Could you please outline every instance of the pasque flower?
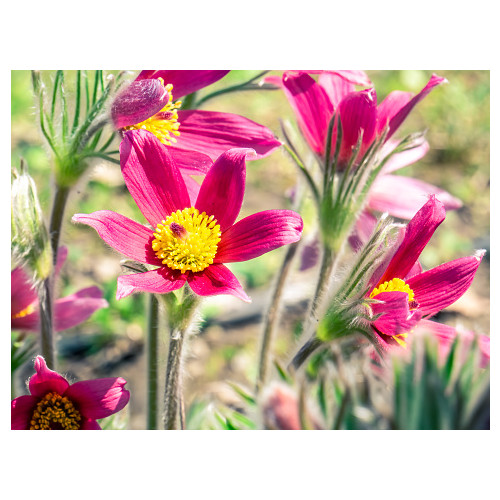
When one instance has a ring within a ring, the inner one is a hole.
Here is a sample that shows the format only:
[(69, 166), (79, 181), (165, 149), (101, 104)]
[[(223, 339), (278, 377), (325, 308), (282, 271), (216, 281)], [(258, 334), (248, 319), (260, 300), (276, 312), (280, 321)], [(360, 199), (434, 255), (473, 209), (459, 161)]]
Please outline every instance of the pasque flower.
[[(225, 76), (230, 71), (160, 70), (148, 70), (140, 72), (136, 79), (117, 95), (111, 106), (111, 116), (114, 126), (121, 130), (147, 130), (155, 135), (163, 143), (178, 150), (199, 152), (208, 155), (213, 161), (226, 150), (237, 147), (254, 149), (256, 153), (254, 159), (264, 157), (281, 145), (269, 129), (246, 118), (235, 114), (201, 110), (183, 110), (181, 98), (211, 84)], [(188, 156), (184, 165), (182, 155), (177, 162), (178, 168), (193, 167)]]
[(128, 403), (130, 396), (129, 391), (124, 388), (126, 381), (122, 378), (106, 378), (82, 381), (71, 384), (60, 374), (48, 368), (43, 357), (37, 356), (34, 364), (36, 373), (29, 380), (29, 386), (30, 395), (26, 395), (15, 398), (11, 403), (11, 429), (16, 430), (101, 430), (100, 426), (96, 420), (107, 417), (123, 409)]
[(369, 281), (370, 288), (367, 299), (374, 299), (378, 302), (368, 301), (373, 320), (371, 325), (382, 347), (397, 343), (405, 346), (405, 339), (421, 320), (427, 328), (434, 323), (428, 319), (460, 298), (470, 286), (485, 251), (478, 252), (473, 256), (457, 259), (423, 272), (418, 258), (436, 229), (445, 218), (445, 209), (442, 203), (431, 195), (429, 200), (417, 213), (400, 234), (400, 244), (395, 246), (395, 252), (382, 262)]
[(199, 295), (231, 294), (246, 301), (250, 300), (237, 279), (223, 263), (249, 260), (279, 247), (299, 240), (303, 225), (301, 217), (291, 210), (269, 210), (252, 215), (235, 223), (242, 205), (245, 185), (245, 158), (253, 152), (248, 149), (232, 149), (222, 154), (211, 167), (202, 184), (195, 202), (191, 203), (185, 183), (178, 168), (167, 150), (155, 136), (143, 130), (126, 132), (120, 146), (120, 158), (123, 177), (132, 196), (151, 227), (140, 224), (112, 211), (104, 210), (88, 214), (75, 214), (72, 220), (92, 226), (104, 241), (127, 257), (156, 267), (145, 273), (122, 276), (118, 278), (117, 298), (122, 298), (136, 291), (167, 293), (180, 288), (187, 282), (192, 290)]
[[(22, 267), (16, 267), (11, 273), (11, 328), (26, 331), (37, 331), (39, 327), (39, 313), (38, 296), (28, 275)], [(54, 314), (55, 330), (59, 331), (71, 328), (85, 321), (97, 310), (108, 306), (108, 302), (102, 298), (102, 292), (98, 287), (94, 286), (80, 290), (74, 294), (54, 300)], [(67, 256), (67, 247), (59, 247), (56, 269), (56, 277)]]

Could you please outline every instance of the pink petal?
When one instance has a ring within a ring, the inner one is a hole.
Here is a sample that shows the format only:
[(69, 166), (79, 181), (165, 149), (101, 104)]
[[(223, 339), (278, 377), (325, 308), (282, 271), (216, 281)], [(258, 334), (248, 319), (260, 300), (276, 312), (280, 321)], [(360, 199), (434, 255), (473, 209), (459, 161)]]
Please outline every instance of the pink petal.
[(36, 372), (29, 380), (29, 390), (32, 396), (42, 397), (49, 392), (54, 392), (62, 395), (69, 386), (68, 381), (60, 374), (48, 368), (44, 359), (42, 356), (37, 356), (34, 365)]
[(147, 79), (149, 80), (135, 81), (130, 84), (116, 96), (111, 106), (111, 115), (115, 128), (121, 128), (139, 123), (159, 112), (168, 102), (169, 96), (166, 90), (159, 80), (155, 79)]
[[(427, 141), (423, 141), (421, 145), (415, 147), (399, 153), (396, 153), (389, 158), (382, 168), (381, 173), (387, 174), (415, 163), (424, 157), (430, 149)], [(395, 148), (399, 143), (399, 141), (388, 140), (384, 145), (382, 149), (381, 156), (384, 157), (395, 149)]]
[(363, 130), (362, 146), (358, 156), (358, 161), (362, 158), (365, 152), (375, 137), (375, 131), (377, 116), (377, 109), (376, 105), (377, 99), (375, 89), (368, 89), (358, 92), (354, 92), (343, 98), (339, 105), (339, 110), (342, 127), (342, 142), (339, 157), (339, 161), (346, 163), (350, 159), (353, 149), (356, 145), (362, 130)]
[(231, 149), (223, 154), (217, 159), (205, 178), (201, 186), (195, 206), (201, 213), (204, 212), (209, 216), (213, 215), (220, 226), (222, 232), (226, 231), (235, 221), (241, 209), (244, 194), (246, 170), (245, 160), (247, 155), (253, 151), (247, 149)]
[(324, 89), (331, 103), (333, 104), (334, 108), (337, 108), (341, 100), (347, 95), (355, 91), (355, 84), (334, 73), (322, 72), (319, 76), (318, 81), (319, 85)]
[(222, 234), (214, 263), (235, 262), (249, 260), (287, 244), (296, 242), (300, 239), (303, 226), (302, 218), (297, 213), (287, 210), (270, 210), (254, 214), (239, 221)]
[(66, 391), (64, 395), (76, 403), (81, 414), (88, 419), (96, 419), (108, 417), (124, 408), (130, 399), (130, 392), (124, 388), (126, 381), (122, 377), (116, 378), (106, 378), (82, 381), (72, 384)]
[(40, 324), (39, 309), (38, 302), (36, 302), (35, 308), (32, 313), (26, 315), (21, 317), (15, 318), (11, 318), (11, 329), (24, 331), (35, 332), (39, 331)]
[(333, 114), (334, 108), (325, 91), (315, 80), (305, 73), (300, 73), (297, 75), (286, 73), (283, 78), (283, 81), (285, 94), (296, 116), (299, 126), (312, 150), (320, 155), (324, 155), (329, 122)]
[(403, 122), (409, 114), (415, 105), (427, 96), (434, 87), (442, 83), (447, 82), (446, 79), (433, 74), (426, 86), (394, 115), (390, 118), (389, 125), (389, 132), (387, 136), (388, 140), (392, 135), (399, 127)]
[(410, 332), (417, 323), (421, 319), (422, 315), (420, 311), (409, 311), (408, 294), (404, 292), (395, 291), (393, 292), (383, 292), (376, 295), (374, 299), (385, 302), (381, 304), (371, 304), (370, 306), (374, 315), (383, 314), (378, 319), (373, 322), (374, 327), (385, 335), (392, 336)]
[(153, 230), (122, 215), (108, 210), (102, 210), (89, 214), (75, 214), (72, 218), (73, 222), (85, 224), (95, 229), (99, 235), (106, 243), (119, 252), (129, 258), (137, 261), (154, 265), (161, 265), (161, 261), (156, 256), (152, 248), (151, 243), (154, 238)]
[(76, 293), (55, 301), (54, 304), (54, 316), (55, 330), (59, 331), (71, 328), (85, 321), (96, 311), (102, 308), (108, 307), (108, 302), (102, 298), (102, 292), (98, 287), (94, 286), (80, 290)]
[(201, 175), (206, 174), (211, 167), (213, 163), (211, 159), (208, 155), (195, 151), (180, 150), (170, 147), (169, 152), (175, 165), (179, 168), (184, 179), (186, 174)]
[(198, 182), (189, 175), (183, 173), (182, 177), (185, 183), (187, 189), (191, 204), (191, 206), (194, 206), (196, 201), (198, 197), (201, 186)]
[(251, 302), (251, 300), (245, 292), (237, 279), (234, 275), (227, 267), (222, 264), (212, 264), (203, 271), (196, 273), (191, 273), (188, 278), (188, 283), (195, 294), (202, 296), (209, 296), (223, 294), (230, 294), (246, 302)]
[(379, 282), (380, 283), (397, 278), (404, 279), (415, 263), (418, 259), (421, 253), (439, 225), (445, 220), (445, 210), (443, 204), (432, 195), (431, 195), (428, 201), (417, 213), (408, 224), (405, 229), (404, 238), (402, 242), (385, 271)]
[(180, 110), (178, 114), (180, 126), (180, 136), (176, 137), (177, 141), (171, 148), (175, 149), (196, 151), (204, 153), (214, 160), (229, 148), (250, 148), (255, 150), (256, 154), (252, 159), (260, 159), (272, 153), (281, 143), (268, 128), (249, 119), (235, 114), (210, 111), (193, 110), (187, 111)]
[(419, 304), (419, 311), (424, 315), (431, 316), (455, 302), (467, 291), (471, 284), (484, 254), (483, 251), (474, 256), (457, 259), (439, 266), (423, 273), (417, 275), (407, 280), (407, 284), (415, 292), (415, 299)]
[(174, 100), (203, 88), (223, 78), (230, 70), (144, 70), (137, 76), (136, 81), (140, 81), (146, 79), (156, 79), (160, 77), (164, 80), (164, 85), (173, 84), (173, 90)]
[(34, 289), (33, 284), (25, 270), (21, 267), (16, 267), (11, 273), (11, 316), (14, 316), (25, 309), (34, 302), (39, 300), (36, 292)]
[(81, 430), (102, 430), (101, 426), (95, 420), (89, 419), (85, 419), (82, 424), (81, 426)]
[(353, 231), (348, 240), (353, 250), (358, 251), (367, 243), (372, 234), (375, 227), (377, 223), (377, 218), (367, 210), (363, 210), (358, 217), (354, 226)]
[(186, 274), (182, 275), (180, 271), (171, 269), (165, 266), (154, 270), (143, 273), (119, 276), (117, 282), (118, 282), (116, 298), (119, 300), (135, 292), (145, 292), (162, 294), (171, 292), (182, 287), (187, 278)]
[(36, 406), (39, 401), (39, 398), (33, 396), (25, 395), (16, 398), (11, 401), (11, 430), (27, 430), (30, 428), (30, 424), (33, 413)]
[(381, 134), (390, 121), (411, 99), (413, 95), (411, 92), (406, 92), (397, 90), (388, 94), (386, 98), (378, 105), (377, 112), (378, 117), (376, 134)]
[(120, 145), (120, 161), (123, 176), (128, 189), (142, 213), (154, 229), (157, 224), (177, 210), (181, 210), (189, 206), (189, 197), (180, 172), (170, 156), (167, 146), (163, 145), (153, 134), (144, 130), (134, 130), (126, 133)]
[(310, 74), (320, 74), (320, 77), (325, 74), (329, 74), (341, 77), (343, 79), (353, 84), (363, 86), (371, 86), (372, 83), (365, 72), (361, 70), (318, 70), (314, 71), (309, 70), (305, 71)]
[(368, 201), (368, 207), (372, 210), (383, 212), (387, 212), (392, 216), (410, 220), (419, 210), (429, 197), (429, 195), (434, 194), (438, 200), (442, 202), (446, 210), (456, 209), (462, 206), (461, 201), (454, 197), (449, 193), (432, 185), (416, 179), (401, 176), (387, 175), (383, 175), (377, 177), (369, 192)]
[(58, 250), (55, 269), (53, 273), (57, 276), (59, 275), (62, 267), (67, 259), (68, 254), (68, 250), (66, 246), (59, 246)]

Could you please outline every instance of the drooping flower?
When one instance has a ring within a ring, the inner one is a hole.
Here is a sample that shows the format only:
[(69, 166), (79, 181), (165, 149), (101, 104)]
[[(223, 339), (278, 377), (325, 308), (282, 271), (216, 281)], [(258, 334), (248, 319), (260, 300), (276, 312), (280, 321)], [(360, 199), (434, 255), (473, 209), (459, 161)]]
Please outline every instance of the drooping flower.
[(237, 279), (223, 263), (249, 260), (279, 247), (299, 240), (303, 225), (301, 217), (291, 210), (269, 210), (252, 215), (235, 223), (242, 205), (245, 185), (245, 158), (253, 152), (248, 149), (232, 149), (222, 154), (211, 167), (202, 184), (195, 202), (191, 202), (182, 176), (168, 151), (152, 134), (142, 130), (126, 132), (120, 147), (121, 167), (125, 182), (134, 200), (151, 227), (140, 224), (112, 211), (104, 210), (88, 214), (75, 214), (72, 221), (86, 224), (94, 228), (105, 242), (131, 259), (154, 266), (153, 270), (141, 274), (125, 275), (118, 278), (117, 299), (123, 298), (134, 292), (167, 293), (180, 288), (187, 282), (194, 293), (203, 296), (229, 293), (246, 301), (250, 300)]
[(29, 387), (30, 395), (26, 395), (15, 398), (11, 403), (11, 430), (101, 430), (100, 424), (95, 420), (107, 417), (123, 409), (128, 403), (130, 396), (129, 391), (124, 388), (126, 382), (122, 377), (112, 378), (106, 378), (82, 381), (71, 384), (60, 374), (48, 368), (43, 357), (37, 355), (34, 365), (36, 373), (29, 379)]
[[(11, 273), (11, 329), (27, 331), (39, 331), (39, 313), (38, 296), (28, 275), (22, 267), (16, 267)], [(69, 329), (87, 320), (95, 311), (108, 306), (108, 302), (102, 298), (102, 292), (98, 287), (94, 286), (80, 290), (74, 294), (54, 300), (54, 325), (56, 331)], [(59, 247), (55, 275), (57, 276), (61, 267), (66, 260), (68, 251), (66, 247)]]
[(484, 250), (473, 256), (457, 259), (423, 272), (418, 260), (421, 253), (437, 228), (445, 218), (445, 209), (442, 203), (432, 195), (427, 202), (402, 231), (400, 238), (400, 244), (395, 246), (395, 250), (392, 256), (388, 255), (369, 280), (370, 290), (366, 299), (376, 299), (376, 303), (370, 302), (369, 308), (373, 318), (371, 325), (382, 347), (396, 344), (405, 345), (407, 337), (421, 321), (425, 320), (425, 327), (432, 323), (428, 319), (460, 298), (470, 286), (484, 254)]
[[(207, 86), (225, 76), (230, 71), (150, 70), (140, 72), (135, 80), (116, 96), (111, 107), (111, 118), (115, 127), (123, 131), (132, 130), (146, 130), (154, 134), (163, 143), (177, 150), (198, 152), (208, 155), (213, 161), (226, 150), (233, 148), (250, 148), (256, 151), (255, 159), (262, 158), (281, 145), (269, 129), (246, 118), (235, 114), (202, 110), (183, 110), (180, 98)], [(178, 168), (193, 167), (188, 158), (184, 163), (181, 155), (177, 162)]]

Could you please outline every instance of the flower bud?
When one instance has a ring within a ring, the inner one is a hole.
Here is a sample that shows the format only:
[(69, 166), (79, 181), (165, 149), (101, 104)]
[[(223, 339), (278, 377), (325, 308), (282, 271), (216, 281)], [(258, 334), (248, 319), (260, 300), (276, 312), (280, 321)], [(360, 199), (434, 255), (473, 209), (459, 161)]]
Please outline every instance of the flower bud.
[(48, 232), (44, 221), (42, 212), (37, 195), (36, 187), (32, 177), (28, 174), (25, 162), (21, 160), (20, 172), (13, 170), (13, 178), (11, 190), (12, 247), (14, 258), (22, 260), (24, 264), (30, 267), (34, 273), (35, 280), (42, 280), (48, 277), (52, 270), (52, 253), (50, 245)]

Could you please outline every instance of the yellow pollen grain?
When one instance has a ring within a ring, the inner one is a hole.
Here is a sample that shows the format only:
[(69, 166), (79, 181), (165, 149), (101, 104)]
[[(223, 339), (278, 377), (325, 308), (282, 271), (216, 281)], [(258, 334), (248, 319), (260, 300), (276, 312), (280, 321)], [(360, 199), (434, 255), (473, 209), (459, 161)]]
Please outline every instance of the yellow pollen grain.
[[(177, 109), (181, 107), (182, 101), (179, 100), (174, 103), (172, 102), (173, 98), (172, 92), (173, 86), (172, 84), (166, 84), (165, 89), (169, 96), (167, 104), (162, 109), (162, 110), (142, 122), (130, 126), (124, 127), (124, 130), (137, 130), (141, 129), (146, 130), (154, 134), (163, 144), (172, 145), (172, 142), (177, 142), (177, 139), (173, 136), (179, 136), (180, 134), (179, 130), (180, 124), (178, 121), (178, 114)], [(161, 77), (159, 79), (163, 86), (163, 80)]]
[(30, 304), (30, 305), (21, 311), (11, 316), (11, 319), (15, 319), (23, 317), (28, 315), (32, 313), (35, 309), (34, 305), (32, 304)]
[(57, 393), (52, 392), (45, 395), (37, 405), (33, 412), (30, 424), (30, 430), (51, 430), (55, 429), (72, 430), (79, 430), (81, 426), (82, 417), (80, 413), (75, 407), (72, 401), (66, 397), (64, 397)]
[(408, 294), (408, 301), (411, 302), (414, 298), (414, 293), (412, 289), (402, 280), (398, 278), (394, 278), (381, 284), (371, 292), (369, 298), (373, 298), (377, 295), (384, 292), (390, 292), (399, 291), (404, 292)]
[[(179, 269), (183, 275), (186, 271), (200, 272), (213, 263), (221, 237), (220, 227), (213, 215), (209, 216), (204, 212), (200, 214), (196, 208), (191, 207), (176, 211), (156, 226), (152, 247), (159, 259), (171, 269)], [(175, 233), (170, 227), (173, 223), (185, 229), (181, 232), (177, 226)]]

